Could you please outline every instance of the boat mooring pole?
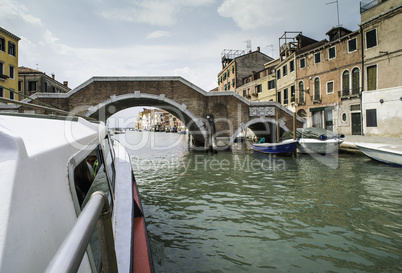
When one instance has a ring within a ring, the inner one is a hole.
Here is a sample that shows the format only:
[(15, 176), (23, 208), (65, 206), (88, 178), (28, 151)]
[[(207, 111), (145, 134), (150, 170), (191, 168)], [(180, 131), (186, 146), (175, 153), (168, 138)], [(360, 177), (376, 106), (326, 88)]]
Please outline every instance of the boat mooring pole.
[(293, 115), (293, 140), (296, 140), (296, 112), (294, 112)]
[(276, 134), (277, 132), (276, 137), (277, 137), (276, 142), (279, 143), (280, 139), (280, 133), (279, 118), (279, 113), (277, 108), (276, 110)]

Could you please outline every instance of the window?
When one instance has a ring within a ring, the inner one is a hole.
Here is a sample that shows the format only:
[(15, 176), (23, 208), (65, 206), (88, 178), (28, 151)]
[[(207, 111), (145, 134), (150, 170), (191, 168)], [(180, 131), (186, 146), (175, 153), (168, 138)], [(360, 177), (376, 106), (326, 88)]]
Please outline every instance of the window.
[(352, 95), (358, 95), (360, 91), (360, 72), (358, 68), (354, 68), (352, 71)]
[(268, 89), (271, 90), (269, 89), (274, 89), (275, 87), (275, 80), (272, 80), (268, 81)]
[(4, 97), (4, 89), (0, 87), (0, 97)]
[(28, 91), (32, 92), (36, 92), (36, 81), (29, 81), (28, 84)]
[(21, 92), (22, 90), (22, 84), (23, 82), (22, 81), (18, 81), (18, 91)]
[(367, 127), (377, 127), (377, 122), (376, 109), (367, 109), (366, 112), (366, 123)]
[(319, 52), (314, 54), (315, 62), (316, 63), (320, 63), (321, 61), (321, 53)]
[(8, 44), (8, 53), (9, 55), (16, 56), (16, 48), (15, 44), (9, 41)]
[(294, 70), (294, 60), (290, 61), (289, 65), (290, 67), (290, 72), (293, 72)]
[(9, 69), (9, 77), (10, 79), (14, 79), (15, 77), (15, 71), (14, 66), (11, 66), (10, 64)]
[(373, 29), (373, 30), (366, 32), (366, 48), (368, 49), (377, 46), (377, 33), (376, 29)]
[(246, 90), (244, 88), (243, 93), (243, 97), (246, 97)]
[(304, 89), (304, 85), (303, 81), (300, 81), (299, 84), (299, 103), (304, 103), (304, 93), (303, 95)]
[(291, 95), (290, 93), (291, 97), (291, 102), (295, 102), (295, 86), (291, 86)]
[(284, 104), (288, 104), (288, 89), (286, 89), (288, 88), (284, 89), (284, 101), (283, 99)]
[(281, 77), (281, 71), (279, 68), (277, 71), (277, 79), (279, 80)]
[(336, 57), (336, 49), (334, 45), (333, 47), (329, 48), (329, 59), (332, 59)]
[(320, 99), (320, 80), (317, 76), (314, 80), (314, 101), (319, 101)]
[(355, 38), (348, 41), (348, 50), (349, 54), (351, 52), (353, 52), (357, 50), (357, 39)]
[(350, 94), (350, 82), (349, 77), (350, 79), (350, 74), (348, 70), (347, 70), (343, 72), (342, 77), (342, 96), (349, 96)]
[(1, 61), (0, 64), (0, 75), (4, 75), (4, 65)]
[(372, 90), (376, 90), (377, 88), (377, 67), (376, 65), (372, 65), (374, 66), (367, 67), (367, 89), (368, 91)]
[(347, 120), (347, 114), (346, 113), (342, 113), (342, 122), (346, 122)]
[(235, 87), (235, 79), (232, 79), (232, 86)]
[(257, 85), (255, 88), (256, 93), (261, 93), (262, 91), (262, 85), (260, 84), (261, 85)]
[(327, 83), (327, 94), (331, 94), (334, 93), (334, 82), (332, 81), (328, 82)]
[(299, 62), (300, 69), (305, 68), (306, 64), (305, 62), (305, 58), (301, 58), (303, 59), (300, 59), (300, 64)]
[(0, 51), (1, 51), (5, 52), (6, 50), (6, 45), (5, 40), (4, 38), (0, 36)]
[(281, 94), (280, 90), (277, 94), (278, 97), (278, 101), (281, 105)]
[(283, 68), (283, 76), (286, 76), (287, 74), (287, 65), (284, 65)]

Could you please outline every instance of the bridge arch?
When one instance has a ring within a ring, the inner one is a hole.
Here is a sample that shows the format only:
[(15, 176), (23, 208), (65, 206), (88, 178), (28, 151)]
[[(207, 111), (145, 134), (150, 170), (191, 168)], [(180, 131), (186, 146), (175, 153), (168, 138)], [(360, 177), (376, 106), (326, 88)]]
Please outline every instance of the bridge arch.
[[(131, 107), (148, 106), (156, 107), (164, 110), (179, 118), (185, 125), (188, 129), (196, 142), (204, 143), (207, 133), (207, 129), (203, 120), (197, 118), (195, 114), (188, 109), (187, 105), (179, 103), (174, 100), (168, 98), (162, 94), (158, 95), (145, 93), (141, 93), (140, 91), (135, 91), (134, 93), (119, 95), (113, 95), (108, 99), (94, 106), (90, 107), (83, 116), (92, 117), (105, 122), (110, 116), (117, 112)], [(110, 106), (115, 106), (111, 111)]]
[[(272, 135), (274, 136), (269, 140), (266, 141), (269, 142), (273, 142), (273, 140), (276, 140), (276, 122), (275, 118), (265, 117), (261, 116), (263, 117), (259, 117), (252, 119), (245, 123), (242, 123), (238, 129), (233, 134), (230, 139), (230, 143), (232, 144), (235, 140), (239, 133), (247, 128), (249, 128), (255, 133), (257, 137), (262, 137), (262, 136), (266, 137), (268, 132)], [(289, 129), (286, 124), (283, 120), (278, 121), (281, 132), (288, 131), (289, 131)], [(260, 130), (258, 129), (265, 126), (265, 130)]]

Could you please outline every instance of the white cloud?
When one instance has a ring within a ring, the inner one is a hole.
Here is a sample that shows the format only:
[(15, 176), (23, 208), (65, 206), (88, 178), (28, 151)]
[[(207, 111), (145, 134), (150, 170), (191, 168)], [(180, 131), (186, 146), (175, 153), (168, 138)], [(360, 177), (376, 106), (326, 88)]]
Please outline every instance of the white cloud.
[(163, 37), (168, 37), (172, 34), (170, 32), (166, 31), (154, 31), (156, 32), (151, 32), (153, 33), (148, 34), (146, 39), (155, 39)]
[(283, 15), (275, 11), (275, 8), (279, 6), (281, 3), (271, 1), (263, 0), (226, 0), (219, 6), (218, 11), (219, 15), (228, 18), (232, 18), (239, 27), (244, 30), (249, 30), (256, 29), (263, 26), (268, 27), (277, 23)]
[(136, 23), (145, 23), (158, 26), (170, 26), (175, 24), (177, 20), (177, 15), (181, 12), (182, 8), (189, 7), (198, 7), (209, 4), (214, 2), (214, 0), (194, 0), (190, 1), (184, 0), (172, 0), (168, 1), (158, 0), (132, 0), (129, 5), (124, 7), (114, 8), (100, 14), (106, 19), (118, 20)]
[(29, 13), (29, 11), (26, 6), (17, 2), (13, 0), (0, 0), (0, 17), (5, 18), (17, 18), (31, 24), (36, 25), (42, 26), (42, 22), (41, 19), (36, 17)]

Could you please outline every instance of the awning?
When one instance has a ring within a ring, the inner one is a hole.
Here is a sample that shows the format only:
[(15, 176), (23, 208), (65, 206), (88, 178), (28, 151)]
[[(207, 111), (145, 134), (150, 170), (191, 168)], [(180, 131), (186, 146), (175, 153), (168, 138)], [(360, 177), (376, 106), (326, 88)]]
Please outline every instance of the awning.
[(312, 108), (308, 109), (311, 111), (309, 112), (314, 112), (328, 110), (334, 110), (334, 106), (328, 106), (326, 107), (322, 107)]

